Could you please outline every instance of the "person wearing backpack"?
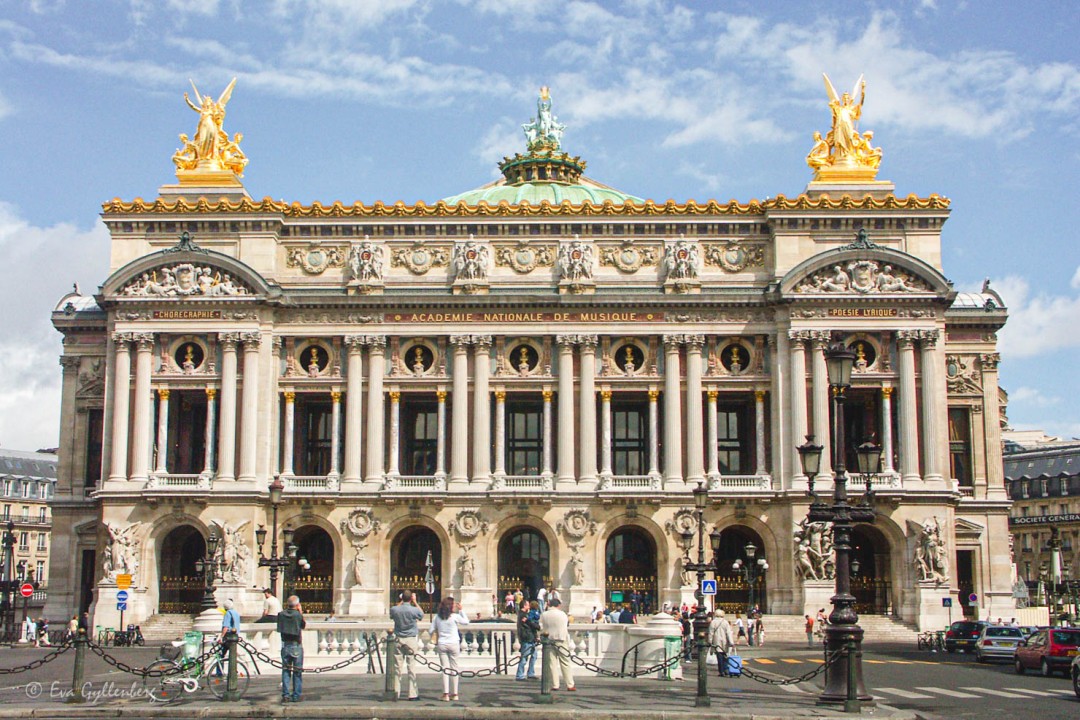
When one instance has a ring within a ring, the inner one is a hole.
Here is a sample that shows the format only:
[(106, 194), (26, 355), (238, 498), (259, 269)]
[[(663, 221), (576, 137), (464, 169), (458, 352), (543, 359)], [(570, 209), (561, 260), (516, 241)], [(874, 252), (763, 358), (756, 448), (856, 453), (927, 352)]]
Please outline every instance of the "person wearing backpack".
[(539, 619), (540, 615), (538, 602), (534, 600), (519, 610), (517, 620), (517, 630), (520, 647), (520, 659), (516, 674), (516, 680), (533, 680), (537, 679), (535, 668), (537, 636), (539, 629)]

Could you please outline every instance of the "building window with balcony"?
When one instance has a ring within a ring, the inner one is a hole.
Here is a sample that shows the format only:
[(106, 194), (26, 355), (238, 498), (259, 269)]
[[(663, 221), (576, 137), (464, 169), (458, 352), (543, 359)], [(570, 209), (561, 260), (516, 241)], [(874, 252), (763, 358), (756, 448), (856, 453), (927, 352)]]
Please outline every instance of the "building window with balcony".
[(972, 450), (970, 420), (970, 409), (965, 407), (956, 407), (948, 409), (948, 420), (950, 463), (951, 477), (962, 487), (969, 487), (973, 486), (972, 467)]
[(41, 500), (48, 500), (49, 483), (44, 483), (39, 484), (39, 489), (38, 498)]
[(43, 532), (37, 534), (37, 551), (45, 551), (47, 548), (47, 534)]
[(613, 473), (618, 476), (640, 476), (648, 474), (648, 402), (613, 402), (611, 410), (612, 418), (612, 453)]
[(1026, 499), (1030, 497), (1030, 482), (1027, 480), (1023, 480), (1020, 485), (1021, 495), (1020, 493), (1021, 498)]
[(38, 518), (39, 522), (43, 523), (47, 522), (47, 508), (39, 508), (39, 516)]
[(29, 532), (24, 531), (19, 534), (19, 549), (22, 551), (29, 551)]
[(32, 483), (28, 482), (24, 482), (22, 486), (22, 497), (27, 499), (31, 497)]
[(539, 476), (541, 471), (543, 448), (543, 405), (541, 401), (520, 400), (506, 403), (506, 466), (508, 474), (520, 476)]
[(169, 445), (167, 451), (167, 468), (170, 473), (191, 475), (201, 473), (205, 465), (205, 444), (207, 413), (207, 400), (205, 391), (178, 391), (172, 393), (168, 407), (169, 417)]
[(415, 476), (432, 476), (436, 473), (437, 463), (438, 403), (428, 400), (403, 400), (401, 409), (402, 427), (402, 452), (401, 465), (403, 474)]
[(29, 520), (29, 506), (22, 506), (21, 521), (25, 522)]
[(302, 399), (298, 393), (297, 400), (297, 411), (298, 421), (295, 429), (298, 434), (296, 445), (297, 459), (296, 474), (304, 476), (324, 476), (329, 474), (331, 467), (332, 429), (332, 403), (322, 399)]
[(94, 487), (101, 481), (104, 425), (102, 409), (90, 409), (87, 413), (87, 430), (85, 454), (84, 487)]
[(748, 406), (742, 403), (732, 404), (721, 403), (718, 407), (717, 420), (717, 440), (718, 464), (721, 475), (739, 475), (748, 473), (750, 466), (750, 445), (747, 441)]
[(45, 576), (45, 563), (42, 559), (36, 562), (36, 570), (35, 577), (36, 581), (39, 586), (45, 585), (47, 580)]

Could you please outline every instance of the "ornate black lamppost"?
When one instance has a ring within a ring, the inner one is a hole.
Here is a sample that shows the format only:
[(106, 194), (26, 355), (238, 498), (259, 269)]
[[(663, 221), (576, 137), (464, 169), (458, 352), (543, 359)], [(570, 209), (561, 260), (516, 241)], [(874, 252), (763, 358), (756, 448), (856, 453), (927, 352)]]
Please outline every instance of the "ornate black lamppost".
[[(270, 557), (264, 557), (263, 548), (267, 532), (264, 526), (260, 525), (256, 531), (256, 540), (259, 547), (258, 567), (269, 567), (270, 585), (273, 594), (277, 597), (277, 578), (280, 570), (287, 568), (292, 559), (285, 557), (278, 557), (277, 529), (278, 509), (282, 501), (282, 495), (284, 486), (278, 476), (269, 486), (270, 501), (272, 506), (272, 532)], [(283, 537), (285, 548), (292, 547), (293, 530), (287, 525), (283, 530)]]
[(0, 591), (2, 595), (0, 602), (0, 613), (2, 613), (5, 636), (5, 641), (11, 642), (15, 639), (15, 619), (14, 594), (18, 588), (18, 580), (14, 579), (15, 565), (14, 555), (15, 535), (14, 531), (15, 525), (14, 521), (8, 520), (2, 541), (2, 573), (3, 579), (0, 583)]
[(1061, 580), (1061, 552), (1062, 544), (1059, 534), (1059, 528), (1054, 524), (1050, 528), (1050, 537), (1045, 548), (1049, 551), (1050, 565), (1046, 581), (1047, 601), (1051, 625), (1056, 626), (1061, 624), (1062, 611), (1060, 601), (1059, 587)]
[[(873, 522), (875, 515), (872, 507), (866, 504), (852, 506), (848, 500), (845, 461), (846, 454), (844, 413), (845, 393), (849, 386), (856, 354), (839, 345), (835, 345), (825, 354), (830, 386), (834, 402), (833, 433), (834, 493), (831, 507), (821, 502), (813, 492), (813, 479), (820, 467), (821, 446), (814, 445), (810, 436), (799, 450), (803, 472), (810, 479), (809, 493), (813, 499), (808, 514), (810, 522), (832, 522), (835, 554), (835, 593), (831, 600), (833, 607), (825, 633), (827, 651), (830, 658), (837, 658), (829, 670), (826, 687), (819, 699), (819, 704), (843, 704), (845, 712), (859, 712), (863, 703), (872, 703), (872, 696), (865, 690), (861, 665), (861, 646), (863, 631), (859, 626), (854, 597), (851, 593), (851, 558), (853, 525), (858, 522)], [(864, 503), (870, 499), (867, 492)]]
[(214, 597), (215, 583), (221, 564), (218, 554), (219, 537), (212, 530), (206, 542), (206, 556), (196, 561), (195, 568), (197, 573), (203, 574), (204, 580), (204, 593), (201, 605), (202, 611), (213, 610), (218, 606)]
[(733, 563), (732, 569), (737, 573), (742, 574), (749, 588), (747, 608), (748, 618), (755, 606), (755, 587), (758, 581), (763, 577), (769, 566), (764, 556), (755, 559), (757, 548), (752, 542), (748, 542), (744, 549), (746, 560), (738, 559)]
[[(706, 563), (704, 545), (704, 511), (708, 501), (708, 491), (703, 481), (693, 490), (697, 523), (697, 562), (688, 562), (684, 558), (684, 570), (696, 573), (697, 585), (695, 590), (696, 608), (693, 619), (693, 628), (698, 654), (696, 707), (708, 707), (712, 704), (707, 689), (707, 660), (709, 643), (708, 634), (711, 620), (705, 606), (705, 597), (703, 593), (703, 583), (706, 573), (716, 573), (718, 568), (716, 554), (719, 550), (720, 534), (717, 529), (710, 533), (710, 544), (713, 554), (712, 560)], [(689, 558), (689, 542), (686, 555)]]

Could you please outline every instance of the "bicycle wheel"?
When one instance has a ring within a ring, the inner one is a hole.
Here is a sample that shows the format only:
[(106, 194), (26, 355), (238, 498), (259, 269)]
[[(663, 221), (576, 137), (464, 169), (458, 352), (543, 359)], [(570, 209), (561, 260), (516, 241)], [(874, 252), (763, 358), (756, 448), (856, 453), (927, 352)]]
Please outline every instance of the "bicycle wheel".
[[(180, 674), (174, 674), (155, 677), (144, 677), (144, 689), (153, 701), (164, 703), (172, 702), (180, 697), (183, 693), (183, 686), (177, 679)], [(174, 672), (180, 665), (170, 660), (158, 659), (144, 669), (151, 671)]]
[[(211, 693), (218, 699), (223, 698), (227, 690), (228, 680), (228, 659), (219, 657), (210, 664), (205, 677), (205, 681)], [(245, 694), (249, 681), (249, 675), (247, 667), (244, 663), (237, 661), (237, 692), (239, 698)]]

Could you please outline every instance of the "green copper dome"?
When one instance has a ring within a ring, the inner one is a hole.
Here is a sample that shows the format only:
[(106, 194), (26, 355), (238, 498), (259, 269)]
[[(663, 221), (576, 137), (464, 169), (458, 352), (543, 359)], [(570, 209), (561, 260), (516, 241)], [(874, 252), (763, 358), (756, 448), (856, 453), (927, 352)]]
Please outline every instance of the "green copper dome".
[(535, 206), (545, 201), (556, 206), (568, 201), (575, 206), (587, 203), (598, 205), (610, 200), (615, 205), (645, 202), (640, 198), (626, 194), (584, 176), (585, 160), (561, 151), (561, 138), (564, 127), (551, 112), (551, 103), (547, 87), (542, 87), (538, 103), (538, 116), (522, 126), (526, 136), (528, 153), (505, 158), (499, 165), (504, 177), (488, 185), (443, 199), (448, 204), (477, 205), (481, 200), (492, 206), (505, 202), (512, 205), (527, 203)]

